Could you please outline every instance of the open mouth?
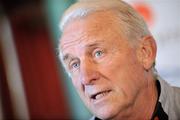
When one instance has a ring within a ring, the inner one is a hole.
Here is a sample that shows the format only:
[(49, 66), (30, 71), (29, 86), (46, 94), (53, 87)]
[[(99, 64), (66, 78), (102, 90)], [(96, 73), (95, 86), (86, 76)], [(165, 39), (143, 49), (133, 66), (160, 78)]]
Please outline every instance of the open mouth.
[(96, 100), (97, 100), (107, 95), (111, 90), (105, 90), (107, 91), (102, 91), (97, 93), (90, 96), (91, 99)]

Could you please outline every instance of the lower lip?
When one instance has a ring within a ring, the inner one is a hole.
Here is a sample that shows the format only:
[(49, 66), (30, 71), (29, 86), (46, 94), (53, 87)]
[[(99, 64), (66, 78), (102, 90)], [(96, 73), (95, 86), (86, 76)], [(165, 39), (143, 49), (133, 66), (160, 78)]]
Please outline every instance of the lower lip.
[(112, 91), (109, 91), (109, 92), (105, 94), (105, 95), (98, 99), (91, 99), (94, 104), (98, 104), (103, 102), (106, 101), (106, 98), (107, 100)]

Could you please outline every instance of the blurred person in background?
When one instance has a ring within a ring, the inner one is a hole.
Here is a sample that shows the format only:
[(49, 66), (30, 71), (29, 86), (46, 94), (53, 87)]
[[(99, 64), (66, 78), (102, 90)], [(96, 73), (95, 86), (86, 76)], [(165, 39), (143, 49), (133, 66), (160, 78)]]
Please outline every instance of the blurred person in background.
[(109, 119), (118, 120), (122, 119), (129, 120), (141, 119), (164, 120), (176, 120), (180, 119), (180, 88), (170, 86), (170, 85), (157, 74), (155, 67), (155, 63), (157, 48), (155, 41), (142, 17), (128, 4), (120, 0), (84, 0), (78, 2), (73, 5), (65, 12), (60, 25), (62, 35), (59, 46), (60, 50), (60, 59), (72, 81), (72, 82), (84, 103), (93, 114), (92, 120), (105, 119)]

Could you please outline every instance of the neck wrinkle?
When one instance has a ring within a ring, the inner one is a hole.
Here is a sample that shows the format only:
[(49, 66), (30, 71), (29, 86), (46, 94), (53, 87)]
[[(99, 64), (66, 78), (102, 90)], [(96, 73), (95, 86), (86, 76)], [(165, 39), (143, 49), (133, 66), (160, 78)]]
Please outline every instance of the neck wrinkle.
[(156, 104), (158, 100), (158, 93), (155, 80), (153, 78), (152, 80), (148, 80), (147, 88), (143, 88), (146, 89), (143, 93), (139, 95), (139, 98), (137, 98), (137, 101), (134, 106), (134, 112), (131, 112), (135, 114), (134, 116), (129, 119), (130, 120), (134, 119), (135, 120), (146, 120), (144, 119), (150, 120), (152, 118), (156, 105)]

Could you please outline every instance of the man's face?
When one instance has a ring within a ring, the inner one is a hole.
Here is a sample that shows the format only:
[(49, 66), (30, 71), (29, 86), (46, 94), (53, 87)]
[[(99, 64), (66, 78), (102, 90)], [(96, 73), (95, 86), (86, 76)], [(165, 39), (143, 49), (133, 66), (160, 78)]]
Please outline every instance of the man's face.
[(143, 90), (146, 84), (143, 77), (144, 70), (138, 59), (137, 55), (136, 48), (131, 45), (129, 41), (124, 38), (118, 31), (118, 24), (113, 21), (113, 15), (109, 14), (97, 13), (80, 20), (76, 20), (72, 22), (66, 26), (61, 40), (60, 46), (62, 55), (64, 60), (63, 62), (65, 66), (66, 70), (70, 75), (72, 79), (72, 82), (75, 87), (81, 98), (89, 109), (98, 117), (104, 119), (111, 118), (117, 116), (126, 116), (126, 114), (136, 102), (136, 99), (142, 88)]

